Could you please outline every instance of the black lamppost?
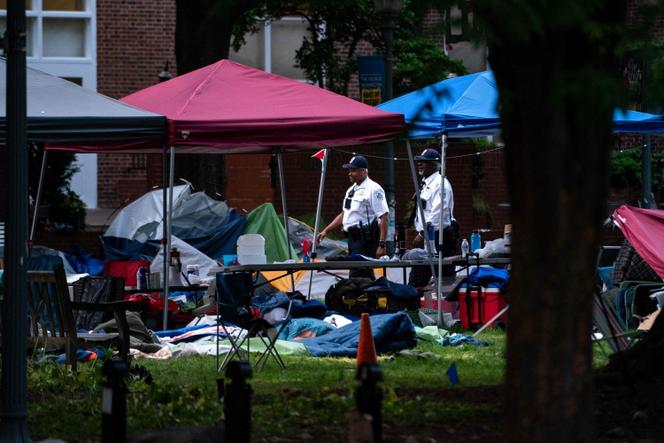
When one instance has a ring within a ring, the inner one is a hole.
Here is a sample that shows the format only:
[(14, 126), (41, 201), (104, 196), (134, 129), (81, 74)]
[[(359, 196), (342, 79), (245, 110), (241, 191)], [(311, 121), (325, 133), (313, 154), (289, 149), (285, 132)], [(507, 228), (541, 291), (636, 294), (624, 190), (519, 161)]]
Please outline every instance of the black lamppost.
[(7, 136), (9, 189), (6, 246), (6, 271), (4, 275), (4, 290), (2, 304), (2, 378), (0, 384), (0, 442), (30, 442), (26, 426), (27, 412), (27, 293), (26, 272), (28, 228), (28, 192), (27, 123), (26, 50), (26, 25), (25, 4), (24, 0), (9, 0), (7, 4), (6, 52), (7, 56), (6, 94), (6, 132)]
[(158, 78), (160, 83), (172, 79), (173, 77), (172, 73), (170, 73), (169, 68), (169, 61), (166, 61), (164, 69), (158, 74)]
[[(380, 20), (380, 28), (383, 35), (385, 46), (384, 58), (385, 62), (385, 95), (382, 101), (387, 101), (393, 99), (393, 76), (392, 72), (394, 41), (394, 32), (397, 20), (404, 4), (403, 0), (374, 0), (374, 5), (375, 11)], [(388, 233), (388, 245), (387, 250), (388, 254), (392, 254), (394, 250), (394, 209), (396, 204), (395, 197), (394, 147), (393, 141), (388, 141), (385, 145), (385, 153), (387, 158), (385, 168), (385, 189), (387, 201), (390, 209), (390, 223)]]

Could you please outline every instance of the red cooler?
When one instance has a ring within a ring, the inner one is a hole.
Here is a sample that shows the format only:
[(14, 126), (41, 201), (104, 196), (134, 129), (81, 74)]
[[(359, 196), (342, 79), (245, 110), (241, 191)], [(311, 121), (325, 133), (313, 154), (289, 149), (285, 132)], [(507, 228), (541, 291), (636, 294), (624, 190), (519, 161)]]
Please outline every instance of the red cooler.
[[(470, 303), (467, 302), (467, 292), (465, 288), (461, 288), (458, 293), (459, 299), (459, 316), (463, 329), (476, 329), (482, 326), (486, 322), (490, 320), (504, 308), (507, 306), (507, 297), (496, 288), (486, 288), (482, 287), (479, 292), (480, 294), (478, 303), (478, 290), (474, 288), (470, 291)], [(505, 311), (498, 320), (507, 325), (507, 314)], [(494, 321), (490, 327), (496, 327), (496, 321)], [(467, 305), (470, 304), (470, 311)]]

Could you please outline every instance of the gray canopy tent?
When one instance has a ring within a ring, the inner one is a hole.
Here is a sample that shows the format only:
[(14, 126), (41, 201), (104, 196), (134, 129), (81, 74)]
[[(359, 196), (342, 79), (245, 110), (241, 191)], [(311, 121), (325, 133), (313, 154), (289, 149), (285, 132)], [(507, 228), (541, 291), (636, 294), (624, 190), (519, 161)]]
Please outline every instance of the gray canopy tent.
[[(32, 142), (97, 142), (127, 140), (157, 140), (164, 139), (166, 135), (166, 121), (165, 117), (133, 107), (129, 105), (81, 87), (71, 82), (28, 67), (27, 72), (27, 120), (28, 140)], [(6, 87), (6, 59), (0, 58), (0, 127), (0, 144), (5, 144), (6, 134), (6, 111), (5, 107)]]
[[(91, 143), (124, 142), (155, 140), (165, 140), (167, 132), (166, 117), (142, 110), (79, 86), (71, 82), (31, 68), (27, 68), (27, 140), (33, 143), (72, 143), (87, 142)], [(48, 155), (48, 151), (44, 150), (29, 240), (33, 240), (35, 231), (37, 210), (41, 196)], [(6, 118), (5, 99), (0, 102), (0, 144), (6, 144)], [(6, 60), (0, 57), (0, 95), (6, 98)]]
[[(80, 87), (68, 81), (28, 68), (25, 73), (27, 96), (26, 128), (28, 143), (95, 142), (145, 140), (166, 140), (166, 120), (163, 116), (141, 110)], [(26, 288), (19, 284), (16, 288), (12, 282), (13, 290), (4, 294), (3, 309), (12, 312), (3, 314), (2, 331), (3, 345), (2, 384), (4, 388), (13, 385), (22, 388), (2, 389), (2, 417), (21, 417), (25, 412), (25, 388), (26, 372), (25, 349), (27, 338), (27, 309)], [(7, 145), (7, 111), (6, 107), (8, 92), (7, 61), (0, 57), (0, 144)], [(20, 269), (12, 268), (11, 282), (21, 277)], [(46, 155), (45, 150), (40, 179), (40, 188), (45, 170)], [(13, 262), (24, 264), (24, 258), (20, 252)], [(20, 195), (23, 191), (9, 188), (9, 192), (16, 192)], [(9, 420), (2, 430), (8, 433)], [(20, 231), (28, 226), (16, 226)]]

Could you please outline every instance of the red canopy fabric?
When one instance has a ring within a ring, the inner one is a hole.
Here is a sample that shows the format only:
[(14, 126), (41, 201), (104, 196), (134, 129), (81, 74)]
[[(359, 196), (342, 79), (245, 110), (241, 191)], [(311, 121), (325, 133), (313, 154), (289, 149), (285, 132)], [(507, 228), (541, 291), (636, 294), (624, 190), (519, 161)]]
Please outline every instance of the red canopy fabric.
[[(389, 139), (398, 134), (404, 124), (403, 114), (386, 112), (312, 85), (272, 74), (227, 60), (222, 60), (213, 64), (147, 88), (125, 97), (121, 101), (141, 109), (167, 116), (171, 125), (171, 138), (177, 152), (195, 153), (234, 152), (252, 152), (279, 147), (294, 149), (306, 147), (370, 143)], [(162, 146), (155, 142), (108, 144), (94, 146), (66, 147), (49, 146), (51, 149), (72, 150), (80, 152), (106, 152), (110, 151), (141, 152), (161, 150)]]
[(641, 256), (660, 277), (664, 278), (664, 210), (654, 210), (631, 207), (626, 205), (623, 205), (614, 212), (614, 219), (627, 239)]

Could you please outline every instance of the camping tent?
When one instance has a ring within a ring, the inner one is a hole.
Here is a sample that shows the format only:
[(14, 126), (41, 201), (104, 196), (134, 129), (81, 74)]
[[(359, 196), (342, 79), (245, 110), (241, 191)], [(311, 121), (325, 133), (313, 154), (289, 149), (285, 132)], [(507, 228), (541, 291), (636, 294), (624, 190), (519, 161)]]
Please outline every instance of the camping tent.
[(664, 210), (643, 209), (622, 205), (613, 214), (614, 219), (622, 231), (625, 237), (632, 245), (638, 253), (659, 276), (664, 279)]
[[(221, 259), (224, 254), (234, 254), (237, 238), (245, 231), (246, 218), (227, 206), (225, 202), (212, 199), (203, 192), (191, 192), (190, 185), (180, 185), (173, 188), (174, 197), (172, 224), (172, 237), (178, 238), (211, 259)], [(102, 242), (107, 260), (128, 260), (153, 259), (160, 249), (159, 245), (163, 230), (163, 205), (162, 190), (154, 190), (148, 192), (120, 210), (102, 237)], [(181, 247), (176, 246), (181, 252), (181, 259), (184, 264), (193, 264), (198, 262), (185, 263)]]

